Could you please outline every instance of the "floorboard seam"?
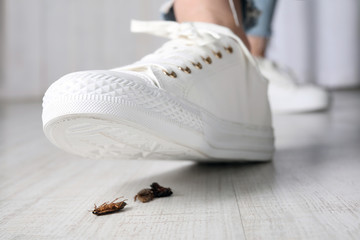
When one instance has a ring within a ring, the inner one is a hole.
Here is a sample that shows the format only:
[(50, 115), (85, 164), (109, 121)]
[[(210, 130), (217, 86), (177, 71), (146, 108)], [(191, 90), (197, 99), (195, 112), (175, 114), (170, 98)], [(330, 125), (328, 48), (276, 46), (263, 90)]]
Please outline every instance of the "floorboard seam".
[(239, 206), (239, 202), (237, 194), (235, 188), (233, 180), (233, 177), (231, 177), (231, 182), (235, 197), (236, 203), (238, 210), (238, 211), (240, 218), (241, 224), (243, 231), (243, 235), (244, 233), (245, 240), (247, 240), (247, 238), (244, 225), (243, 226), (243, 221), (241, 211)]

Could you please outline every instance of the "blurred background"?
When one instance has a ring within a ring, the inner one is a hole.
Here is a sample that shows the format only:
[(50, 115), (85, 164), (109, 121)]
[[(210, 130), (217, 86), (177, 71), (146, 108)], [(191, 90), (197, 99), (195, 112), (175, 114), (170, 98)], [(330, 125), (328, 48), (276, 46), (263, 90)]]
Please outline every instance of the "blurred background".
[[(0, 100), (19, 100), (40, 99), (49, 85), (63, 75), (73, 71), (92, 69), (107, 69), (130, 63), (157, 48), (165, 40), (141, 34), (131, 34), (129, 29), (130, 19), (149, 20), (160, 20), (159, 8), (164, 1), (156, 0), (139, 0), (135, 1), (111, 0), (0, 0), (0, 44), (1, 62), (0, 69)], [(273, 26), (273, 35), (268, 53), (269, 57), (291, 68), (297, 75), (299, 82), (312, 82), (333, 89), (358, 87), (360, 83), (360, 0), (354, 0), (279, 0)]]

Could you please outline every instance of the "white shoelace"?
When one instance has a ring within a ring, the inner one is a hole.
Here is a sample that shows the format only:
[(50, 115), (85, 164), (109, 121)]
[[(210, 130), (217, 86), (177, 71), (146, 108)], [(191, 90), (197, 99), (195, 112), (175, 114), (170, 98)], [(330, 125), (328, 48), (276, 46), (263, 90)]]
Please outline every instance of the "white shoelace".
[(240, 24), (236, 10), (236, 8), (233, 0), (229, 0), (229, 3), (230, 7), (234, 20), (236, 26), (239, 27), (240, 25)]
[[(235, 40), (246, 55), (248, 56), (249, 60), (255, 64), (254, 60), (249, 51), (239, 38), (228, 29), (224, 27), (216, 26), (217, 30), (208, 29), (205, 27), (197, 27), (200, 25), (204, 26), (206, 23), (193, 23), (191, 22), (181, 23), (166, 21), (154, 21), (150, 22), (138, 21), (133, 20), (131, 23), (131, 31), (146, 33), (168, 38), (173, 40), (166, 43), (160, 48), (152, 54), (146, 56), (134, 65), (156, 65), (160, 67), (165, 71), (171, 72), (173, 67), (181, 67), (186, 68), (188, 65), (201, 62), (205, 58), (214, 54), (233, 44)], [(229, 38), (222, 38), (222, 34), (231, 37)], [(168, 70), (166, 66), (170, 67)]]

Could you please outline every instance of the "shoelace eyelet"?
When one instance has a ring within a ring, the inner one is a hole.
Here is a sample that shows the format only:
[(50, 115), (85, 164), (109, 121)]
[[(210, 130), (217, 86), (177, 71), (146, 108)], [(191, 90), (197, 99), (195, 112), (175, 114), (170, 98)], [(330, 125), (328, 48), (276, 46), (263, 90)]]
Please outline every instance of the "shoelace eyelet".
[(212, 59), (209, 57), (205, 57), (207, 58), (202, 57), (202, 59), (205, 63), (210, 64), (212, 63)]
[(202, 69), (202, 66), (200, 62), (196, 63), (192, 63), (194, 67), (198, 69)]
[(213, 54), (219, 59), (223, 58), (222, 57), (222, 55), (220, 51), (216, 52), (217, 51), (213, 51)]
[(188, 67), (182, 68), (184, 67), (179, 66), (178, 69), (188, 74), (192, 73), (191, 72), (190, 68)]
[(233, 53), (233, 48), (230, 46), (226, 47), (223, 48), (227, 51), (225, 52), (232, 53)]
[(172, 78), (176, 78), (177, 76), (177, 74), (173, 71), (170, 73), (165, 70), (162, 70), (165, 75), (168, 76)]

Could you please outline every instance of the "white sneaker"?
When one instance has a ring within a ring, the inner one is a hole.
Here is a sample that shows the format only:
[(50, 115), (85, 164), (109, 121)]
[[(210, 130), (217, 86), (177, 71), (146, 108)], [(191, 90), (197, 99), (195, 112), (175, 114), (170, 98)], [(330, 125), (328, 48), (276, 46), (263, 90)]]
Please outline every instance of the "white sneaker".
[(295, 113), (317, 111), (328, 109), (330, 97), (327, 91), (320, 87), (314, 85), (306, 84), (300, 85), (296, 84), (294, 75), (291, 71), (284, 68), (280, 68), (275, 62), (264, 58), (256, 58), (261, 72), (269, 81), (269, 99), (272, 111), (280, 113)]
[(51, 142), (60, 148), (72, 153), (91, 158), (125, 158), (180, 159), (207, 160), (213, 159), (233, 160), (271, 160), (274, 151), (271, 114), (267, 98), (267, 82), (261, 75), (257, 68), (254, 60), (239, 38), (228, 29), (220, 26), (204, 23), (148, 22), (133, 22), (133, 32), (148, 32), (172, 39), (154, 53), (131, 65), (112, 70), (76, 72), (66, 75), (51, 85), (43, 99), (43, 117), (44, 132)]

